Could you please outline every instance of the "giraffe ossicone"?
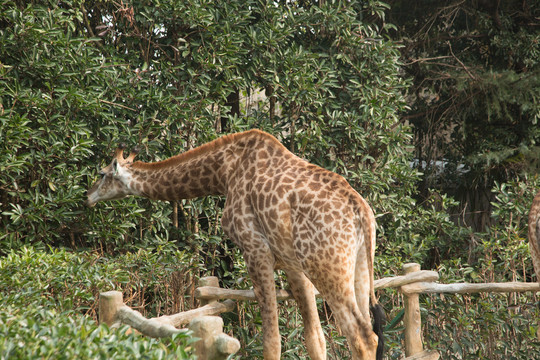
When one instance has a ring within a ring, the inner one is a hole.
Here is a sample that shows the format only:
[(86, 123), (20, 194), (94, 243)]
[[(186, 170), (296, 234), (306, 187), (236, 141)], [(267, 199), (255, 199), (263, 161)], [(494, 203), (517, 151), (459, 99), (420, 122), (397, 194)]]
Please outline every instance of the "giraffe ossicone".
[[(280, 358), (281, 344), (279, 332), (276, 294), (273, 272), (276, 268), (283, 269), (303, 318), (307, 351), (312, 359), (326, 359), (325, 341), (318, 314), (314, 291), (315, 286), (329, 305), (341, 329), (346, 336), (354, 359), (372, 359), (382, 357), (382, 333), (379, 321), (381, 308), (374, 294), (373, 269), (376, 224), (373, 212), (367, 202), (339, 175), (303, 160), (286, 149), (275, 137), (258, 130), (250, 130), (245, 132), (224, 136), (202, 146), (162, 161), (150, 163), (135, 161), (136, 151), (124, 159), (122, 149), (117, 150), (112, 162), (101, 171), (102, 176), (87, 193), (87, 205), (92, 206), (101, 201), (122, 198), (129, 195), (137, 195), (156, 200), (178, 200), (210, 195), (226, 195), (222, 221), (223, 230), (242, 251), (260, 308), (263, 326), (263, 353), (266, 360)], [(370, 317), (370, 298), (375, 314), (375, 323), (372, 328)]]

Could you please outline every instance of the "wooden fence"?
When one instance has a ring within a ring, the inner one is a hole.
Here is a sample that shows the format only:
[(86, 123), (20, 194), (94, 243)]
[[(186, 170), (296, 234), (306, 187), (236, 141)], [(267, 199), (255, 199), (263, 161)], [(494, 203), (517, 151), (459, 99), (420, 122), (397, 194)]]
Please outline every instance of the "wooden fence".
[[(100, 292), (99, 303), (99, 321), (113, 327), (118, 327), (123, 324), (128, 325), (144, 335), (156, 338), (168, 337), (187, 331), (187, 329), (178, 329), (181, 325), (189, 324), (188, 329), (192, 331), (192, 336), (200, 339), (193, 346), (199, 360), (223, 360), (240, 349), (240, 344), (238, 340), (223, 333), (223, 320), (218, 315), (224, 312), (234, 311), (236, 304), (232, 299), (221, 302), (201, 299), (199, 308), (175, 314), (148, 319), (144, 317), (138, 312), (124, 304), (122, 292), (116, 291)], [(217, 277), (201, 278), (199, 284), (204, 287), (219, 287)]]
[[(112, 291), (100, 294), (99, 315), (100, 321), (115, 326), (120, 323), (128, 324), (145, 335), (156, 337), (163, 337), (184, 331), (176, 328), (188, 323), (195, 336), (203, 340), (195, 343), (195, 351), (201, 360), (212, 359), (225, 359), (228, 355), (236, 353), (240, 346), (238, 340), (222, 333), (223, 321), (216, 315), (236, 309), (236, 301), (256, 301), (254, 290), (234, 290), (220, 288), (216, 277), (207, 277), (201, 279), (194, 295), (202, 303), (200, 308), (173, 315), (150, 319), (145, 319), (142, 315), (123, 304), (121, 292)], [(540, 291), (540, 284), (515, 282), (501, 283), (464, 283), (446, 284), (434, 283), (440, 278), (436, 271), (421, 270), (419, 264), (411, 263), (403, 265), (403, 275), (374, 280), (375, 289), (396, 288), (404, 295), (404, 336), (406, 360), (437, 360), (440, 356), (438, 351), (423, 350), (419, 294), (448, 293), (513, 292)], [(281, 289), (276, 291), (278, 300), (294, 299), (290, 291)], [(540, 341), (540, 329), (538, 335)]]

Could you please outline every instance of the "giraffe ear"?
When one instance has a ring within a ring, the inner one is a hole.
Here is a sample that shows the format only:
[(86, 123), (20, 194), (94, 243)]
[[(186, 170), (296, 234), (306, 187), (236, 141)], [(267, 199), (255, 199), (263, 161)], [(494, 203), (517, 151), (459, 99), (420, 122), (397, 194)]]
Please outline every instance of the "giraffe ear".
[(115, 157), (112, 162), (111, 165), (112, 171), (112, 175), (115, 176), (118, 174), (118, 169), (119, 163), (118, 165), (118, 161)]

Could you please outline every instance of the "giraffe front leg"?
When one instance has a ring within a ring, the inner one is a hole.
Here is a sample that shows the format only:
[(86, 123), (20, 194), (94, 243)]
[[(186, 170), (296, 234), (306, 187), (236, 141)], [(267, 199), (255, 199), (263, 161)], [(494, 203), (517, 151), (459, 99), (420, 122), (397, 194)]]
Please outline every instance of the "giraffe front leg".
[(253, 284), (254, 292), (258, 302), (261, 314), (263, 330), (263, 354), (265, 360), (276, 360), (280, 359), (281, 351), (281, 340), (279, 332), (277, 303), (275, 285), (273, 270), (273, 257), (265, 256), (245, 256), (248, 272)]
[(298, 305), (303, 320), (306, 345), (307, 350), (312, 360), (326, 360), (326, 344), (319, 317), (315, 297), (314, 286), (304, 274), (300, 272), (290, 270), (286, 271), (287, 279), (294, 297)]
[(222, 220), (222, 227), (232, 240), (242, 251), (247, 267), (248, 273), (253, 285), (255, 295), (258, 302), (262, 320), (263, 330), (263, 354), (265, 360), (279, 360), (281, 353), (281, 341), (279, 332), (278, 315), (274, 271), (275, 259), (263, 232), (259, 230), (258, 222), (255, 216), (232, 200), (228, 196)]

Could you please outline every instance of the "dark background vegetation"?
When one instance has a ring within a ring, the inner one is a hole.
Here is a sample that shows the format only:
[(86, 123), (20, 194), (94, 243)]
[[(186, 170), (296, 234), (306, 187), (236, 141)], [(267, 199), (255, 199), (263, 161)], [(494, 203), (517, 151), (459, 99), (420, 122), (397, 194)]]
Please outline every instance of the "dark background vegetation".
[[(219, 226), (223, 198), (215, 197), (170, 203), (133, 198), (101, 204), (91, 210), (82, 206), (86, 191), (119, 143), (141, 147), (140, 160), (149, 161), (164, 159), (225, 134), (258, 127), (275, 135), (292, 151), (314, 163), (341, 174), (371, 203), (379, 220), (376, 277), (396, 275), (405, 262), (419, 262), (424, 269), (438, 269), (442, 282), (535, 281), (526, 238), (527, 211), (540, 182), (537, 176), (540, 106), (538, 1), (521, 1), (277, 1), (14, 1), (0, 0), (0, 301), (9, 305), (0, 315), (1, 357), (42, 358), (62, 347), (67, 357), (126, 358), (146, 354), (149, 358), (186, 357), (185, 339), (161, 342), (110, 331), (95, 324), (97, 293), (120, 288), (128, 304), (147, 315), (168, 314), (197, 306), (192, 297), (199, 276), (218, 275), (224, 287), (250, 288), (241, 253), (231, 245)], [(426, 347), (439, 350), (445, 359), (524, 359), (540, 352), (535, 332), (538, 296), (530, 294), (421, 296)], [(260, 320), (255, 304), (240, 304), (236, 312), (224, 315), (228, 330), (242, 341), (241, 356), (257, 357), (261, 355)], [(284, 302), (279, 310), (285, 358), (304, 358), (301, 321), (293, 302)], [(388, 359), (402, 357), (400, 311), (403, 301), (396, 291), (379, 292), (389, 319)], [(349, 353), (328, 309), (321, 300), (321, 314), (328, 337), (329, 357), (339, 359)], [(284, 274), (276, 273), (277, 285), (286, 286)]]

